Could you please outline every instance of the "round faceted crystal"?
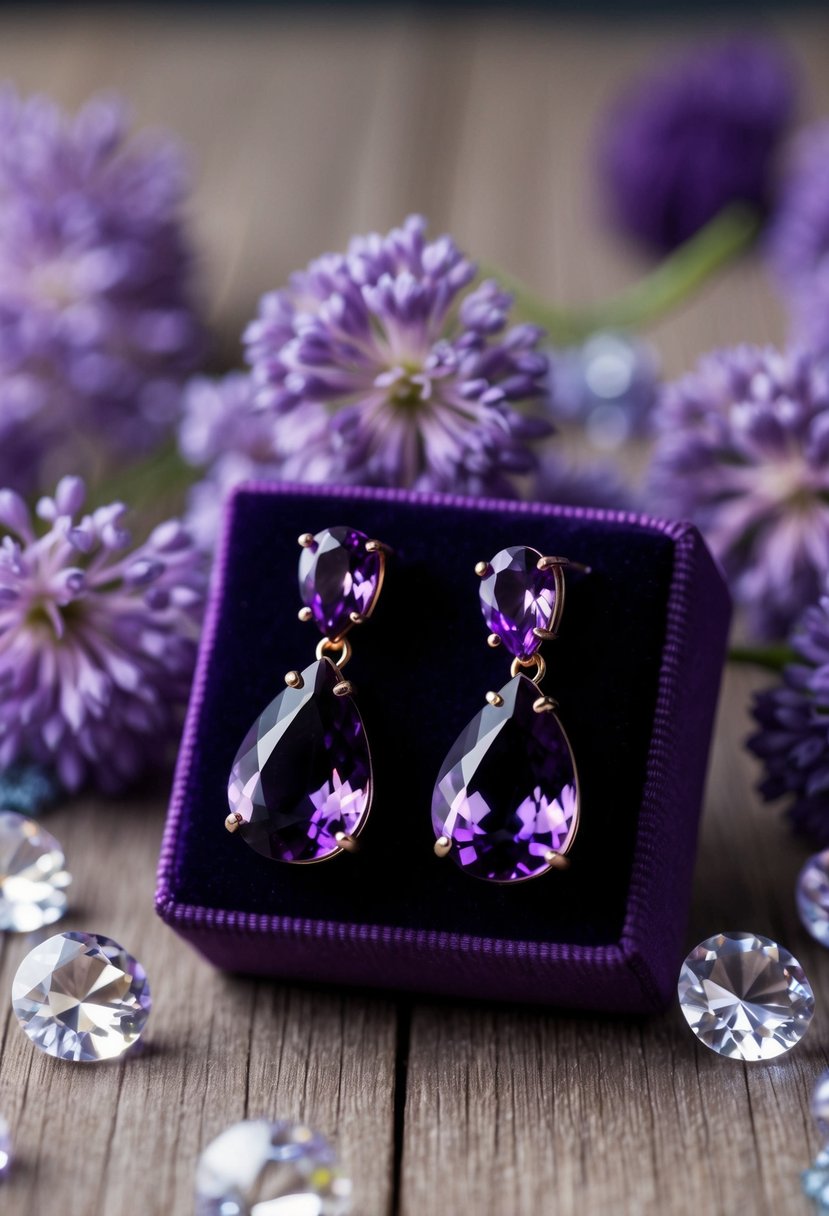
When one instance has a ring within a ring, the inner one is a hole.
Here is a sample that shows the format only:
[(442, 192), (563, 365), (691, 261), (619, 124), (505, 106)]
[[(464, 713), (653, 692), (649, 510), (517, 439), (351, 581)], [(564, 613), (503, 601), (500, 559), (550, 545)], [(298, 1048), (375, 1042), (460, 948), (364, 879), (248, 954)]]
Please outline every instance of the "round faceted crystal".
[(796, 959), (786, 950), (768, 938), (748, 933), (728, 932), (706, 939), (688, 955), (681, 970), (678, 987), (679, 1003), (687, 1022), (702, 1043), (720, 1055), (745, 1061), (769, 1060), (787, 1052), (799, 1042), (808, 1028), (814, 1012), (814, 998), (811, 986)]
[(313, 537), (313, 543), (302, 551), (299, 563), (299, 591), (303, 604), (310, 608), (313, 618), (324, 635), (332, 639), (341, 636), (351, 625), (351, 612), (365, 617), (370, 614), (379, 589), (381, 566), (381, 553), (367, 551), (368, 536), (344, 525), (319, 532)]
[(812, 936), (824, 946), (829, 947), (829, 849), (809, 857), (801, 870), (797, 881), (796, 892), (797, 907), (803, 925)]
[(136, 1042), (143, 1030), (151, 1008), (150, 990), (143, 967), (119, 945), (107, 937), (81, 932), (66, 932), (52, 937), (35, 947), (24, 959), (15, 976), (12, 987), (13, 1009), (27, 1035), (41, 1051), (58, 1058), (85, 1062), (116, 1058)]
[(338, 833), (354, 836), (360, 831), (370, 808), (372, 781), (370, 758), (361, 716), (350, 696), (335, 696), (333, 689), (342, 677), (331, 661), (322, 658), (302, 671), (302, 688), (285, 688), (255, 721), (234, 759), (228, 786), (229, 809), (242, 817), (238, 832), (251, 848), (274, 860), (297, 862), (318, 861), (339, 851)]
[(534, 634), (534, 629), (548, 630), (552, 620), (556, 601), (555, 578), (552, 570), (538, 570), (541, 553), (526, 547), (512, 547), (500, 551), (489, 563), (490, 572), (480, 581), (480, 600), (484, 619), (491, 633), (495, 634), (512, 654), (518, 657), (527, 657), (537, 651), (543, 640)]
[(448, 754), (439, 773), (433, 794), (432, 818), (435, 835), (450, 837), (452, 858), (472, 876), (505, 883), (533, 877), (549, 868), (548, 853), (566, 853), (578, 827), (578, 790), (574, 760), (566, 736), (554, 712), (536, 712), (533, 707), (540, 694), (534, 682), (519, 674), (500, 690), (501, 705), (486, 705), (465, 729)]
[(351, 1183), (337, 1171), (333, 1150), (324, 1138), (303, 1125), (259, 1119), (235, 1123), (209, 1144), (199, 1159), (196, 1175), (196, 1216), (345, 1216), (351, 1209)]
[(60, 845), (40, 824), (14, 811), (2, 810), (0, 814), (0, 931), (31, 932), (53, 923), (64, 915), (67, 902), (65, 890), (71, 879), (64, 867), (64, 855)]
[(6, 1120), (0, 1115), (0, 1182), (10, 1169), (12, 1158), (12, 1149), (11, 1134), (9, 1126)]

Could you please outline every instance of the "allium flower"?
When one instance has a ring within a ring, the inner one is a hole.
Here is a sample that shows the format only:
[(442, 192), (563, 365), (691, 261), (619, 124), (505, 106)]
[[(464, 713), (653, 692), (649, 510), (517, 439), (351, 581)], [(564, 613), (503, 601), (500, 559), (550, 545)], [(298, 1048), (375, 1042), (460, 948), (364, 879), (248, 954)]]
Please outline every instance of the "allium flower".
[(806, 604), (816, 599), (829, 565), (829, 365), (808, 354), (745, 346), (703, 357), (696, 370), (665, 389), (655, 420), (659, 431), (651, 474), (652, 495), (657, 509), (671, 516), (690, 518), (699, 525), (729, 579), (737, 601), (745, 606), (751, 630), (760, 637), (782, 637)]
[(549, 453), (541, 458), (538, 472), (533, 482), (529, 496), (531, 500), (569, 506), (608, 508), (619, 510), (634, 510), (636, 505), (632, 491), (622, 478), (616, 465), (607, 460), (584, 463), (569, 462), (557, 454)]
[(236, 371), (219, 380), (196, 377), (186, 386), (179, 436), (180, 452), (190, 464), (205, 469), (207, 475), (191, 489), (186, 526), (201, 547), (209, 550), (216, 540), (223, 501), (232, 487), (243, 480), (281, 480), (314, 481), (324, 480), (331, 463), (327, 450), (328, 415), (323, 406), (310, 404), (284, 415), (256, 405), (251, 376)]
[(258, 317), (244, 335), (259, 407), (300, 420), (305, 409), (326, 405), (331, 417), (326, 443), (315, 453), (310, 476), (338, 481), (479, 493), (514, 494), (512, 475), (530, 470), (535, 462), (527, 442), (551, 430), (548, 423), (516, 407), (534, 405), (543, 398), (547, 360), (538, 348), (542, 332), (532, 325), (507, 326), (512, 299), (490, 280), (472, 289), (475, 269), (448, 236), (426, 241), (424, 220), (414, 216), (389, 234), (353, 238), (346, 255), (326, 254), (292, 277), (287, 288), (263, 297)]
[(768, 235), (768, 252), (773, 269), (791, 308), (793, 337), (801, 344), (829, 353), (829, 122), (823, 122), (808, 129), (798, 138), (789, 170), (784, 179)]
[(181, 154), (170, 142), (130, 137), (128, 114), (116, 100), (100, 98), (89, 102), (72, 118), (42, 96), (23, 101), (12, 89), (0, 90), (0, 476), (28, 489), (38, 479), (38, 460), (64, 443), (77, 455), (79, 436), (129, 454), (152, 445), (175, 420), (182, 378), (194, 369), (204, 341), (190, 298), (191, 256), (184, 237), (181, 210), (187, 184)]
[(118, 790), (164, 759), (176, 734), (180, 710), (187, 696), (194, 662), (196, 632), (204, 595), (203, 561), (180, 524), (174, 520), (158, 526), (144, 544), (133, 550), (124, 527), (125, 507), (117, 503), (82, 515), (85, 492), (82, 480), (68, 476), (59, 483), (54, 498), (42, 498), (37, 513), (42, 523), (37, 525), (21, 498), (13, 490), (0, 490), (0, 524), (8, 531), (0, 543), (0, 769), (22, 759), (53, 767), (63, 785), (71, 791), (88, 782), (109, 793)]
[(770, 199), (774, 155), (793, 114), (795, 90), (791, 68), (783, 53), (770, 43), (746, 38), (702, 46), (637, 83), (608, 116), (600, 150), (600, 166), (612, 215), (620, 228), (655, 248), (666, 251), (690, 237), (725, 206), (738, 200), (763, 209)]
[(769, 801), (784, 796), (788, 799), (788, 813), (796, 827), (811, 836), (822, 846), (829, 845), (829, 594), (829, 585), (824, 584), (822, 598), (804, 613), (791, 639), (798, 661), (790, 663), (784, 670), (781, 684), (757, 695), (752, 709), (760, 730), (748, 740), (748, 747), (763, 761), (766, 775), (760, 787), (762, 795)]

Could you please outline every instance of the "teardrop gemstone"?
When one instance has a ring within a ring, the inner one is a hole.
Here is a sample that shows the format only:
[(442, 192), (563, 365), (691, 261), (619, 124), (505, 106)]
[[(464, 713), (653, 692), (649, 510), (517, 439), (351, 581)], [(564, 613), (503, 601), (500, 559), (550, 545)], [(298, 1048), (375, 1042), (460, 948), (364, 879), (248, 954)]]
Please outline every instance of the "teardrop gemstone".
[(451, 857), (472, 876), (500, 883), (532, 878), (548, 869), (547, 853), (565, 853), (572, 843), (578, 826), (579, 797), (575, 762), (567, 737), (554, 711), (537, 712), (533, 707), (540, 694), (536, 685), (520, 673), (500, 690), (501, 706), (487, 704), (463, 731), (443, 763), (433, 792), (432, 818), (435, 835), (451, 838)]
[(482, 578), (480, 586), (480, 599), (483, 616), (489, 630), (499, 638), (509, 652), (518, 657), (527, 657), (536, 652), (543, 641), (533, 632), (536, 628), (545, 630), (550, 628), (556, 604), (556, 585), (554, 572), (550, 569), (539, 570), (537, 564), (542, 554), (531, 548), (522, 546), (503, 549), (489, 563), (489, 572)]
[(351, 612), (366, 617), (370, 614), (379, 591), (382, 562), (382, 553), (366, 549), (369, 539), (364, 533), (346, 526), (337, 526), (317, 533), (310, 544), (301, 552), (299, 564), (299, 590), (302, 603), (311, 610), (312, 617), (323, 634), (330, 639), (341, 637), (351, 626)]
[(342, 678), (334, 664), (324, 657), (302, 671), (302, 687), (284, 689), (256, 720), (242, 743), (232, 766), (228, 787), (229, 808), (243, 817), (237, 832), (252, 849), (272, 859), (289, 862), (316, 862), (341, 851), (335, 836), (341, 832), (353, 837), (361, 830), (369, 811), (373, 784), (370, 757), (362, 719), (350, 695), (336, 696), (333, 689)]

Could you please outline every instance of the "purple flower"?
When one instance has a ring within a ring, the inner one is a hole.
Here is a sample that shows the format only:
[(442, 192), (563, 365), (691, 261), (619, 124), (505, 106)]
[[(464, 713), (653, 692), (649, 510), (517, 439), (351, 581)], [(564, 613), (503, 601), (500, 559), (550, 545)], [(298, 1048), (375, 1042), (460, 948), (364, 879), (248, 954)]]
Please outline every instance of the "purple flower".
[(785, 176), (768, 236), (768, 254), (774, 272), (791, 309), (793, 338), (801, 344), (829, 353), (829, 122), (823, 122), (808, 129), (798, 138), (789, 171)]
[(287, 288), (263, 297), (258, 317), (244, 335), (259, 407), (281, 418), (301, 419), (304, 411), (324, 405), (331, 416), (324, 442), (314, 449), (305, 479), (514, 495), (513, 475), (531, 470), (535, 462), (528, 442), (551, 430), (546, 421), (525, 411), (542, 400), (548, 361), (538, 348), (542, 331), (531, 325), (508, 326), (511, 298), (490, 280), (472, 288), (476, 270), (448, 236), (426, 241), (424, 220), (411, 216), (402, 227), (387, 234), (353, 238), (346, 255), (326, 254), (292, 277)]
[(822, 846), (829, 845), (829, 596), (825, 593), (829, 588), (825, 583), (820, 601), (805, 611), (791, 639), (798, 660), (785, 666), (780, 685), (757, 694), (752, 711), (760, 730), (748, 740), (748, 748), (764, 762), (765, 776), (759, 788), (766, 801), (784, 797), (788, 799), (788, 813), (795, 826), (812, 837)]
[(53, 497), (40, 500), (37, 525), (22, 499), (13, 490), (0, 490), (0, 524), (7, 531), (0, 542), (0, 769), (22, 760), (53, 767), (64, 787), (72, 791), (89, 782), (107, 792), (117, 791), (166, 758), (177, 733), (180, 712), (188, 694), (205, 586), (203, 561), (183, 527), (174, 520), (157, 526), (144, 544), (132, 549), (125, 525), (125, 507), (118, 503), (82, 514), (86, 488), (80, 478), (64, 477)]
[(774, 156), (794, 111), (795, 88), (791, 69), (785, 54), (771, 43), (749, 38), (701, 46), (636, 83), (608, 116), (600, 150), (600, 167), (612, 215), (619, 228), (658, 250), (669, 250), (691, 236), (728, 204), (739, 201), (764, 209), (770, 199)]
[(22, 100), (12, 89), (0, 90), (0, 477), (28, 489), (68, 452), (84, 455), (90, 442), (104, 442), (111, 452), (131, 455), (154, 444), (176, 419), (182, 378), (194, 369), (203, 347), (203, 334), (191, 301), (192, 258), (184, 236), (181, 213), (187, 182), (181, 154), (171, 142), (131, 136), (125, 108), (113, 99), (96, 98), (71, 117), (43, 97)]
[(728, 577), (737, 601), (745, 607), (750, 627), (758, 637), (782, 637), (805, 606), (816, 598), (829, 565), (829, 364), (805, 352), (781, 353), (773, 349), (744, 346), (703, 357), (696, 370), (665, 389), (655, 420), (659, 431), (651, 473), (651, 493), (658, 511), (697, 522)]
[(636, 504), (632, 491), (622, 478), (616, 465), (607, 460), (584, 463), (569, 462), (556, 454), (548, 453), (541, 457), (538, 473), (533, 483), (530, 495), (532, 500), (570, 506), (608, 508), (619, 510), (635, 510)]

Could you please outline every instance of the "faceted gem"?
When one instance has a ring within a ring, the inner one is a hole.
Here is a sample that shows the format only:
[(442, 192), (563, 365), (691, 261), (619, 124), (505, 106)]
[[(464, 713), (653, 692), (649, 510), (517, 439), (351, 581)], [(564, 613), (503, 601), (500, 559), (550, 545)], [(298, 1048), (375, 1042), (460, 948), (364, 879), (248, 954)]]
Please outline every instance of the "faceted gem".
[(6, 1120), (0, 1115), (0, 1182), (7, 1174), (11, 1166), (12, 1158), (12, 1145), (10, 1128)]
[(728, 932), (719, 934), (700, 943), (687, 957), (681, 970), (678, 987), (679, 1002), (686, 1021), (702, 1043), (720, 1055), (744, 1061), (769, 1060), (787, 1052), (799, 1042), (808, 1028), (814, 1012), (814, 997), (810, 984), (796, 959), (786, 950), (770, 939), (749, 933)]
[(379, 590), (382, 561), (381, 553), (367, 551), (368, 536), (345, 525), (324, 530), (314, 536), (312, 544), (302, 550), (299, 563), (299, 591), (303, 604), (310, 608), (313, 618), (324, 635), (332, 639), (342, 636), (351, 626), (351, 612), (367, 617), (371, 612)]
[(818, 1078), (813, 1088), (811, 1098), (810, 1107), (812, 1115), (825, 1143), (829, 1140), (829, 1070), (825, 1070)]
[(277, 861), (317, 862), (341, 850), (336, 834), (358, 835), (370, 809), (372, 786), (371, 764), (364, 727), (359, 712), (350, 696), (338, 696), (332, 690), (342, 678), (337, 668), (326, 658), (309, 665), (302, 673), (302, 686), (283, 690), (255, 721), (242, 744), (232, 766), (228, 788), (229, 809), (242, 817), (238, 833), (256, 851)]
[(563, 853), (570, 847), (578, 825), (578, 786), (574, 759), (566, 736), (556, 715), (552, 711), (536, 712), (533, 707), (540, 694), (535, 684), (520, 673), (500, 690), (501, 705), (487, 705), (467, 726), (448, 754), (439, 773), (433, 794), (432, 819), (435, 834), (452, 840), (450, 856), (471, 875), (492, 881), (507, 882), (533, 877), (549, 869), (548, 852)]
[(53, 923), (64, 915), (67, 903), (65, 890), (71, 880), (64, 866), (64, 854), (57, 840), (38, 823), (14, 811), (0, 810), (0, 931), (31, 932)]
[(12, 1006), (23, 1030), (40, 1050), (56, 1058), (85, 1062), (109, 1059), (119, 1056), (136, 1042), (143, 1030), (151, 1009), (151, 996), (145, 972), (138, 962), (119, 945), (108, 937), (75, 931), (55, 935), (30, 951), (19, 967), (12, 984)]
[(534, 634), (534, 629), (549, 630), (554, 613), (556, 600), (556, 586), (553, 569), (539, 570), (537, 564), (541, 556), (536, 550), (525, 547), (513, 547), (502, 550), (488, 563), (490, 570), (480, 582), (480, 599), (483, 616), (489, 630), (499, 638), (510, 653), (518, 657), (527, 657), (537, 651), (543, 640)]
[(829, 849), (811, 856), (801, 869), (796, 886), (796, 902), (801, 921), (809, 933), (823, 946), (829, 947)]
[(351, 1209), (351, 1183), (337, 1170), (334, 1151), (322, 1136), (301, 1124), (257, 1119), (241, 1121), (230, 1126), (207, 1146), (198, 1161), (196, 1175), (196, 1216), (347, 1216)]

